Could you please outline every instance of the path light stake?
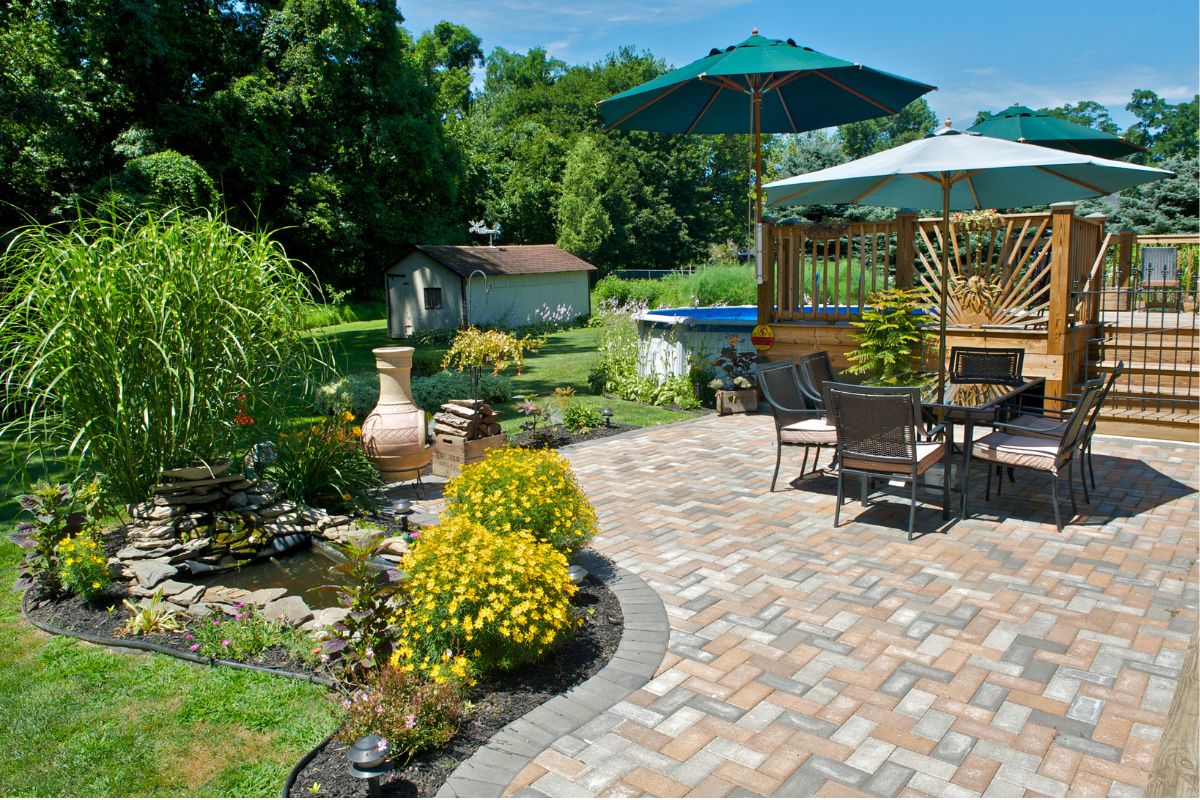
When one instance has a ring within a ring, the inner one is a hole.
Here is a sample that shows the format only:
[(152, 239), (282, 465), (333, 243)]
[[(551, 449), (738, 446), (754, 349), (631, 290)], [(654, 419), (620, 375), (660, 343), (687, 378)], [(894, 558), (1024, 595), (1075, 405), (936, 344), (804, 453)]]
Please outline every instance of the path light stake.
[(612, 420), (613, 412), (611, 408), (606, 406), (602, 408), (600, 412), (604, 420), (605, 427), (612, 427)]
[(390, 506), (390, 514), (394, 521), (398, 521), (402, 531), (409, 532), (409, 516), (412, 514), (413, 508), (412, 502), (407, 499), (401, 498), (393, 501)]
[(354, 778), (368, 781), (368, 796), (379, 796), (379, 779), (392, 769), (391, 764), (387, 759), (391, 751), (388, 742), (380, 736), (370, 735), (357, 739), (346, 755), (349, 761), (348, 774)]

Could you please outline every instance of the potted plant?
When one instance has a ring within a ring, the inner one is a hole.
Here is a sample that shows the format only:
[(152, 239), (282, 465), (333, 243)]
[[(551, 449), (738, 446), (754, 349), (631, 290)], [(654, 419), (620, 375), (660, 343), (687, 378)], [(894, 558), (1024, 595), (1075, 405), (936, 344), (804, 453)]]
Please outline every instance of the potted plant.
[(735, 335), (730, 337), (726, 345), (721, 349), (719, 358), (712, 363), (721, 374), (710, 383), (710, 388), (716, 389), (716, 406), (718, 413), (722, 415), (751, 412), (757, 410), (757, 390), (750, 376), (758, 355), (752, 351), (739, 351), (740, 337)]

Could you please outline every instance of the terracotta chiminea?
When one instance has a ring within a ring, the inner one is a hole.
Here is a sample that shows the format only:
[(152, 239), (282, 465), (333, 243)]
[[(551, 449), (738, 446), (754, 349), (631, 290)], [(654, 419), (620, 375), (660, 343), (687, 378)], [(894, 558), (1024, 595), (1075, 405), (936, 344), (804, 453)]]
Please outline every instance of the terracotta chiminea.
[(380, 397), (376, 406), (363, 422), (362, 431), (364, 451), (386, 481), (395, 481), (417, 477), (432, 458), (432, 446), (426, 443), (426, 429), (425, 412), (416, 406), (412, 399), (410, 377), (414, 347), (383, 347), (373, 349), (380, 381)]

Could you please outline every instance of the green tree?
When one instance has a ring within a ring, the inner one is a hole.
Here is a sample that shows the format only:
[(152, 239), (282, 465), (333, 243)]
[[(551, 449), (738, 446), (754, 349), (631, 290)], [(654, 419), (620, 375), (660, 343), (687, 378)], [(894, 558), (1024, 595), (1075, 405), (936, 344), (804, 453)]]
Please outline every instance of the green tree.
[(481, 40), (466, 27), (441, 20), (431, 31), (422, 34), (414, 47), (414, 57), (419, 68), (424, 72), (426, 81), (437, 88), (437, 110), (449, 119), (459, 119), (468, 112), (471, 100), (472, 71), (483, 62)]
[(1152, 91), (1143, 89), (1133, 91), (1131, 101), (1125, 107), (1139, 120), (1126, 131), (1125, 138), (1148, 149), (1152, 160), (1166, 159), (1175, 156), (1197, 159), (1200, 136), (1200, 95), (1194, 96), (1192, 100), (1177, 104), (1169, 104)]
[(1112, 119), (1107, 107), (1095, 101), (1085, 100), (1072, 104), (1064, 104), (1057, 107), (1040, 109), (1040, 111), (1058, 119), (1096, 129), (1114, 135), (1120, 135), (1120, 128)]
[(193, 210), (213, 208), (218, 198), (217, 191), (211, 178), (196, 161), (173, 150), (168, 150), (132, 158), (119, 173), (110, 180), (100, 181), (97, 194), (107, 202), (114, 203), (131, 215), (142, 208), (163, 210), (174, 208)]
[(896, 114), (847, 124), (840, 126), (839, 131), (844, 151), (848, 159), (852, 160), (919, 139), (933, 131), (937, 124), (937, 119), (924, 98), (919, 98), (906, 106)]

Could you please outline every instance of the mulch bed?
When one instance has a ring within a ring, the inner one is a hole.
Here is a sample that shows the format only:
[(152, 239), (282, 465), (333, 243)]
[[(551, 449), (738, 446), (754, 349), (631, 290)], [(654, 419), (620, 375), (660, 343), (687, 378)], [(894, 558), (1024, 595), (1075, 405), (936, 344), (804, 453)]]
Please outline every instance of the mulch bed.
[[(583, 682), (598, 672), (609, 661), (619, 645), (623, 630), (623, 620), (618, 599), (604, 584), (588, 576), (574, 602), (582, 611), (585, 625), (577, 635), (543, 663), (524, 667), (510, 674), (481, 679), (468, 696), (474, 707), (458, 733), (444, 748), (422, 754), (382, 778), (379, 795), (394, 797), (429, 797), (434, 795), (454, 769), (505, 726), (554, 697)], [(346, 743), (338, 742), (335, 737), (324, 745), (298, 775), (290, 791), (291, 797), (367, 797), (367, 783), (347, 775)]]
[[(129, 614), (121, 602), (129, 597), (126, 583), (115, 583), (108, 591), (88, 602), (74, 595), (50, 601), (32, 594), (29, 605), (29, 617), (50, 624), (71, 633), (107, 637), (132, 643), (145, 642), (168, 647), (185, 654), (194, 642), (184, 637), (204, 623), (180, 614), (181, 630), (174, 632), (165, 632), (146, 635), (127, 635), (122, 630)], [(243, 659), (243, 663), (308, 674), (314, 673), (312, 666), (304, 663), (286, 648), (274, 646), (251, 658)]]
[(509, 435), (510, 446), (525, 447), (535, 449), (558, 448), (582, 442), (609, 437), (627, 431), (637, 429), (633, 426), (615, 423), (610, 426), (598, 427), (584, 433), (572, 432), (560, 425), (547, 426), (532, 434), (523, 431)]

